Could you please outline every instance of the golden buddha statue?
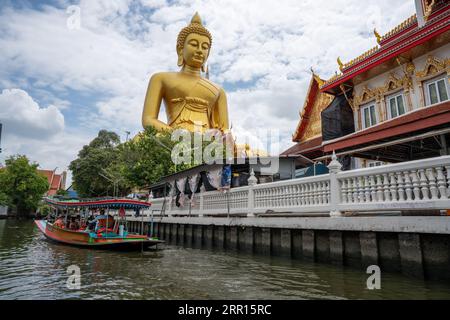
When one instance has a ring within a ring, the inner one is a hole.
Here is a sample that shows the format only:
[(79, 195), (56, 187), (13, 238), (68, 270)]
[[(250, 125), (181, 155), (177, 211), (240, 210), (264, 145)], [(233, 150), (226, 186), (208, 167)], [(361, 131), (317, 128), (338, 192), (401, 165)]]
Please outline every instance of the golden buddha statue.
[[(142, 118), (143, 127), (152, 126), (159, 131), (177, 128), (187, 129), (192, 132), (197, 126), (202, 132), (213, 127), (227, 132), (229, 126), (227, 100), (225, 91), (217, 85), (201, 76), (201, 71), (204, 71), (205, 65), (210, 52), (212, 41), (211, 34), (203, 25), (197, 12), (188, 26), (182, 29), (178, 35), (176, 48), (178, 56), (178, 65), (182, 69), (178, 72), (163, 72), (154, 74), (150, 80), (146, 95)], [(161, 101), (164, 101), (167, 117), (167, 124), (158, 119)]]

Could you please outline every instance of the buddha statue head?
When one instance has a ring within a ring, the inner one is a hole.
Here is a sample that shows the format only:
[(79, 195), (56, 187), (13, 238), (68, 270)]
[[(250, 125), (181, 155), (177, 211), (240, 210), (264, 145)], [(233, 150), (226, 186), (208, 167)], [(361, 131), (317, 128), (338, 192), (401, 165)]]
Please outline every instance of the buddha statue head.
[(203, 25), (200, 16), (195, 12), (190, 24), (182, 29), (177, 38), (177, 44), (176, 48), (178, 57), (178, 66), (183, 67), (186, 65), (193, 68), (201, 68), (204, 72), (204, 67), (210, 52), (212, 41), (212, 37), (210, 33)]

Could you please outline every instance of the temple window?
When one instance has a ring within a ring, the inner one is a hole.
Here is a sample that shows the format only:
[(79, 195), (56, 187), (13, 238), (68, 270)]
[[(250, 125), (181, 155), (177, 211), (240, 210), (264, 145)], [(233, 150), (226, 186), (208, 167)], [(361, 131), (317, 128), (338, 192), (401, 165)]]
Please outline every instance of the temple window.
[(425, 82), (425, 87), (426, 105), (432, 105), (438, 103), (443, 102), (448, 100), (448, 94), (449, 90), (448, 87), (448, 83), (446, 74), (445, 74)]
[(402, 92), (398, 92), (394, 94), (387, 97), (388, 115), (389, 119), (395, 118), (405, 113), (405, 102), (404, 98), (403, 91)]
[(370, 127), (376, 124), (377, 122), (376, 109), (374, 101), (373, 103), (362, 106), (361, 109), (362, 123), (363, 129), (366, 128)]
[(365, 163), (365, 167), (367, 168), (381, 166), (386, 164), (385, 162), (381, 161), (370, 160), (366, 160)]

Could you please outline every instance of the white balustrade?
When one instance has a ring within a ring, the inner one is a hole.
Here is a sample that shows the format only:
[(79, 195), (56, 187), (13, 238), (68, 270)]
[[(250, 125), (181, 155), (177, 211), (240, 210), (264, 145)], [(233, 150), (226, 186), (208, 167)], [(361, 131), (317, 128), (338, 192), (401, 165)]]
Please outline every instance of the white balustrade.
[(324, 175), (308, 178), (295, 179), (257, 185), (253, 187), (254, 197), (254, 212), (259, 213), (264, 213), (270, 210), (277, 212), (325, 212), (329, 211), (329, 180), (328, 175)]
[[(346, 186), (341, 188), (341, 196), (343, 200), (338, 207), (340, 211), (405, 210), (427, 210), (450, 209), (449, 179), (450, 159), (449, 155), (440, 157), (413, 161), (370, 168), (347, 171), (338, 173), (338, 177), (341, 186)], [(355, 199), (356, 195), (359, 191), (359, 200), (361, 200), (362, 194), (359, 189), (356, 192), (353, 188), (353, 201), (349, 201), (348, 180), (354, 184), (358, 183), (358, 189), (363, 185), (365, 190), (363, 203), (358, 203)]]
[(162, 210), (164, 215), (202, 215), (246, 214), (250, 216), (267, 212), (290, 213), (328, 213), (332, 215), (339, 215), (343, 212), (402, 210), (450, 209), (450, 155), (434, 158), (348, 171), (340, 171), (340, 164), (334, 160), (330, 164), (330, 173), (318, 176), (287, 180), (235, 188), (225, 191), (217, 191), (203, 192), (195, 194), (191, 206), (188, 196), (184, 200), (184, 205), (176, 207), (175, 196), (167, 197), (164, 205), (164, 198), (152, 199), (152, 208), (154, 215), (160, 215)]

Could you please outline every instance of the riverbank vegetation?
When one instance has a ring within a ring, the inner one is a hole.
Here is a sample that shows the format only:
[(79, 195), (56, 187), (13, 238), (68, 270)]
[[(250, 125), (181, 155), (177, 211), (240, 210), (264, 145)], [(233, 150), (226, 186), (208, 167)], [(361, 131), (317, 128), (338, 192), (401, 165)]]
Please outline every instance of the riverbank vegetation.
[(30, 163), (29, 159), (23, 155), (16, 155), (8, 158), (5, 162), (6, 166), (0, 170), (0, 205), (9, 206), (13, 215), (20, 217), (27, 217), (37, 209), (43, 196), (49, 187), (47, 179), (37, 172), (38, 163)]
[[(191, 137), (185, 145), (181, 147), (185, 151), (180, 153), (183, 158), (188, 160), (181, 164), (175, 164), (172, 160), (172, 152), (177, 144), (179, 149), (181, 141), (172, 141), (171, 132), (158, 132), (154, 127), (148, 127), (131, 140), (121, 143), (118, 135), (112, 131), (101, 130), (96, 137), (79, 151), (77, 159), (72, 161), (69, 168), (72, 172), (73, 186), (81, 197), (113, 196), (116, 189), (116, 196), (124, 196), (135, 190), (146, 190), (148, 186), (157, 182), (164, 176), (178, 172), (200, 164), (202, 161), (195, 160), (195, 148), (194, 141), (200, 141), (204, 151), (208, 145), (218, 142), (214, 139), (205, 139), (204, 136), (194, 138), (195, 133), (191, 133)], [(220, 157), (225, 155), (224, 150)]]

